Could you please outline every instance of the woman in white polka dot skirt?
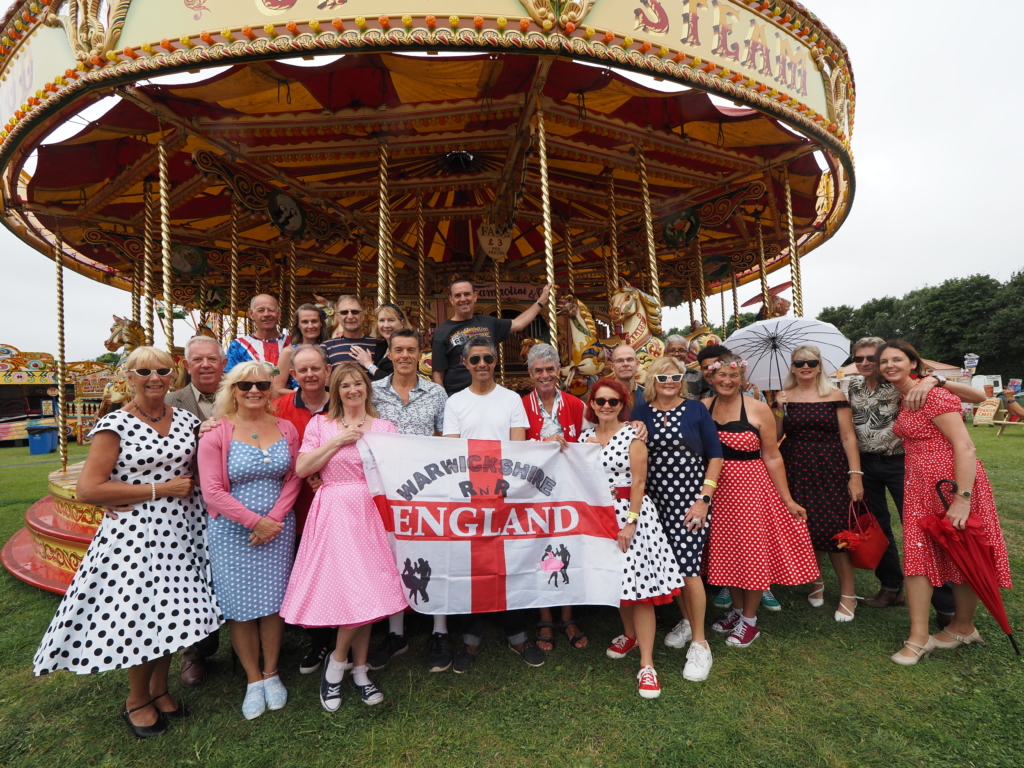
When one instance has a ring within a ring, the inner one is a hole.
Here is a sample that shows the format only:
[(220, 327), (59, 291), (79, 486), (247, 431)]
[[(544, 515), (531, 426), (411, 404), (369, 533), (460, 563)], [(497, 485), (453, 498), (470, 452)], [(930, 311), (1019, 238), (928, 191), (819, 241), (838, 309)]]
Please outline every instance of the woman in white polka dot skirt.
[(691, 681), (701, 681), (707, 678), (712, 664), (712, 655), (704, 634), (706, 599), (701, 573), (705, 546), (711, 527), (712, 510), (711, 501), (722, 465), (722, 448), (714, 423), (705, 407), (683, 398), (684, 365), (673, 357), (663, 357), (655, 360), (648, 369), (643, 402), (633, 409), (632, 418), (644, 421), (648, 430), (648, 460), (647, 492), (656, 506), (685, 581), (683, 593), (678, 599), (685, 619), (672, 631), (686, 639), (693, 639), (685, 657), (684, 678)]
[(167, 353), (150, 347), (137, 347), (126, 360), (127, 380), (135, 395), (125, 407), (100, 419), (91, 434), (94, 440), (77, 485), (78, 499), (108, 509), (34, 658), (36, 675), (63, 669), (85, 674), (127, 667), (130, 690), (121, 717), (140, 739), (166, 732), (168, 721), (182, 720), (189, 712), (168, 693), (168, 670), (173, 654), (200, 641), (223, 623), (213, 594), (207, 558), (205, 514), (191, 475), (196, 449), (195, 430), (200, 421), (187, 411), (164, 405), (174, 367)]
[(235, 365), (220, 384), (213, 410), (220, 423), (201, 437), (199, 455), (201, 487), (210, 517), (209, 533), (214, 582), (221, 609), (230, 623), (231, 643), (249, 679), (241, 710), (246, 719), (254, 719), (269, 710), (283, 709), (289, 697), (277, 671), (284, 626), (280, 609), (292, 567), (295, 536), (294, 505), (303, 481), (294, 472), (299, 445), (298, 432), (289, 421), (272, 416), (270, 371), (264, 363), (252, 361)]
[(776, 439), (775, 419), (768, 405), (744, 395), (746, 362), (734, 354), (726, 354), (710, 365), (715, 397), (703, 401), (715, 420), (723, 448), (724, 463), (715, 500), (715, 523), (711, 532), (708, 553), (708, 579), (710, 583), (730, 587), (734, 608), (727, 617), (712, 624), (715, 631), (728, 634), (726, 642), (730, 647), (746, 648), (758, 638), (757, 615), (763, 592), (773, 584), (797, 585), (816, 580), (820, 575), (806, 522), (807, 511), (793, 500), (787, 484), (785, 470)]
[(631, 424), (625, 423), (628, 416), (627, 395), (624, 387), (614, 378), (595, 383), (588, 397), (585, 420), (597, 424), (596, 428), (585, 430), (579, 440), (602, 445), (602, 462), (613, 497), (620, 528), (618, 544), (625, 554), (620, 607), (624, 633), (614, 640), (606, 653), (612, 659), (623, 659), (634, 646), (640, 648), (640, 669), (637, 675), (639, 695), (644, 698), (657, 698), (660, 694), (660, 684), (652, 662), (656, 628), (654, 606), (671, 603), (673, 596), (678, 595), (683, 585), (678, 565), (654, 505), (644, 492), (647, 469), (647, 450)]
[(311, 504), (281, 614), (289, 623), (309, 627), (338, 627), (336, 648), (324, 666), (320, 692), (322, 707), (333, 713), (342, 703), (342, 681), (350, 647), (353, 655), (352, 682), (364, 704), (375, 705), (384, 701), (384, 694), (369, 680), (367, 660), (372, 623), (407, 607), (404, 591), (379, 511), (370, 496), (357, 443), (364, 431), (397, 432), (395, 425), (378, 417), (372, 401), (371, 381), (365, 371), (356, 363), (345, 362), (333, 367), (330, 382), (330, 397), (327, 413), (315, 416), (306, 428), (296, 469), (304, 478), (318, 471), (323, 482)]

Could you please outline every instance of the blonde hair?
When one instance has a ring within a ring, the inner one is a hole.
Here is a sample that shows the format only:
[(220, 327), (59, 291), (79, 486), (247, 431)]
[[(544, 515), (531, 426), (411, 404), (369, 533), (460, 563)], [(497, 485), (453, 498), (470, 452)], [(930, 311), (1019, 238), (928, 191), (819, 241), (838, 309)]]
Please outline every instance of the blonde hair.
[[(835, 390), (825, 371), (825, 363), (817, 346), (808, 344), (796, 347), (791, 354), (791, 362), (802, 356), (818, 360), (819, 364), (816, 370), (816, 385), (819, 396), (826, 397)], [(797, 387), (797, 379), (791, 367), (784, 382), (783, 389), (789, 390)]]
[[(165, 351), (152, 346), (139, 346), (134, 349), (124, 362), (124, 370), (128, 372), (141, 367), (159, 368), (164, 367), (171, 369), (173, 378), (176, 367), (172, 357)], [(128, 384), (129, 390), (136, 391), (132, 385)]]
[(385, 304), (378, 307), (374, 313), (375, 322), (373, 324), (371, 335), (375, 338), (382, 338), (379, 329), (379, 322), (380, 314), (384, 311), (391, 313), (392, 317), (400, 323), (400, 327), (394, 330), (405, 329), (411, 329), (405, 314), (400, 308), (392, 304)]
[(366, 393), (364, 403), (366, 414), (373, 418), (378, 418), (378, 413), (372, 401), (373, 390), (371, 381), (365, 370), (359, 364), (349, 361), (333, 366), (329, 382), (329, 400), (326, 416), (329, 420), (336, 421), (340, 420), (344, 414), (344, 408), (341, 401), (340, 384), (344, 379), (350, 377), (363, 381)]
[(656, 400), (657, 396), (654, 384), (653, 376), (669, 373), (681, 373), (685, 374), (685, 368), (683, 364), (675, 358), (666, 355), (656, 359), (651, 363), (647, 369), (647, 376), (648, 386), (645, 386), (644, 393), (644, 397), (647, 402), (652, 403)]
[[(249, 379), (272, 381), (270, 372), (266, 364), (258, 361), (248, 361), (236, 365), (222, 380), (216, 394), (213, 411), (214, 417), (221, 418), (235, 414), (239, 408), (235, 399), (235, 384), (240, 381)], [(272, 414), (276, 413), (271, 398), (268, 398), (265, 409), (265, 413)]]
[(855, 342), (852, 349), (853, 353), (864, 347), (871, 346), (876, 348), (876, 352), (886, 343), (884, 339), (874, 336), (868, 336), (860, 339)]

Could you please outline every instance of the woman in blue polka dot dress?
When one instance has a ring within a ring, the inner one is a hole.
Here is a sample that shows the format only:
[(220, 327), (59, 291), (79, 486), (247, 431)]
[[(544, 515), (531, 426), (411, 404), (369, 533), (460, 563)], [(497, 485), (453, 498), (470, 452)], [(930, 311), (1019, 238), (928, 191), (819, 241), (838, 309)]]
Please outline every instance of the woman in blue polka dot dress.
[[(272, 417), (270, 373), (262, 363), (250, 362), (237, 365), (223, 380), (213, 409), (220, 423), (201, 438), (199, 452), (200, 482), (210, 517), (209, 532), (212, 569), (217, 598), (225, 617), (230, 621), (232, 644), (249, 678), (242, 709), (245, 719), (255, 719), (267, 709), (281, 709), (287, 701), (287, 692), (277, 672), (284, 623), (279, 613), (293, 564), (295, 533), (293, 506), (302, 482), (293, 471), (299, 447), (298, 433), (289, 421)], [(258, 664), (262, 649), (263, 669)]]

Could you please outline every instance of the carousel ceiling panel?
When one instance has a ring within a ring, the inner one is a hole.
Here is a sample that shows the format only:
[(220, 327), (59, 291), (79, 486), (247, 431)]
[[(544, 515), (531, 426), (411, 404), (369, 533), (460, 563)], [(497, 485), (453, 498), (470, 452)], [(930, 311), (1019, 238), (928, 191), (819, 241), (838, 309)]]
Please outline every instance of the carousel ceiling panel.
[(262, 114), (286, 111), (291, 112), (322, 109), (323, 105), (297, 80), (283, 78), (264, 65), (250, 65), (221, 77), (214, 82), (185, 87), (168, 89), (174, 96), (196, 101), (213, 102), (225, 108), (248, 114)]
[(712, 145), (730, 148), (739, 148), (762, 147), (768, 145), (797, 145), (806, 142), (799, 137), (781, 129), (773, 122), (765, 118), (758, 117), (737, 122), (707, 122), (701, 121), (689, 122), (685, 124), (686, 135)]
[(399, 56), (381, 57), (390, 74), (391, 81), (400, 100), (406, 103), (448, 101), (478, 97), (483, 89), (493, 84), (501, 70), (501, 60), (485, 56), (480, 58), (433, 61)]

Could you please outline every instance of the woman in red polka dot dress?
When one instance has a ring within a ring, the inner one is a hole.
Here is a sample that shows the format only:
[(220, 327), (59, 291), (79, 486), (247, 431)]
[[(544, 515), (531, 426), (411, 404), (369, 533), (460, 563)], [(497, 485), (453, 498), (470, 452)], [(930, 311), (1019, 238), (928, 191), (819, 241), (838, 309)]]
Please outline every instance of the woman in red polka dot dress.
[(729, 633), (726, 644), (745, 649), (758, 638), (757, 613), (763, 592), (773, 584), (799, 585), (817, 580), (820, 575), (806, 522), (806, 510), (793, 500), (787, 484), (785, 471), (775, 435), (776, 426), (770, 407), (743, 394), (746, 363), (735, 355), (725, 355), (711, 366), (714, 370), (711, 380), (716, 396), (703, 401), (715, 419), (724, 454), (724, 463), (715, 499), (715, 526), (711, 529), (708, 558), (708, 582), (729, 587), (735, 608), (727, 617), (712, 625), (717, 632)]
[[(905, 497), (903, 515), (904, 567), (911, 625), (909, 638), (902, 649), (891, 657), (895, 663), (905, 666), (912, 665), (936, 648), (949, 649), (965, 644), (982, 643), (974, 623), (978, 599), (955, 564), (938, 544), (919, 527), (919, 519), (928, 514), (945, 515), (956, 529), (964, 530), (968, 517), (976, 517), (983, 523), (985, 541), (991, 548), (1000, 588), (1011, 588), (1012, 584), (1006, 548), (990, 485), (983, 466), (976, 457), (974, 445), (963, 422), (961, 401), (954, 395), (938, 387), (929, 391), (924, 406), (915, 412), (901, 406), (893, 431), (902, 440), (906, 454)], [(895, 340), (880, 347), (876, 353), (880, 374), (905, 395), (918, 384), (916, 379), (924, 374), (921, 358), (912, 346)], [(955, 613), (951, 622), (936, 634), (929, 636), (928, 623), (932, 589), (948, 581), (953, 583)], [(958, 490), (946, 512), (935, 490), (936, 484), (941, 479), (954, 479)]]

